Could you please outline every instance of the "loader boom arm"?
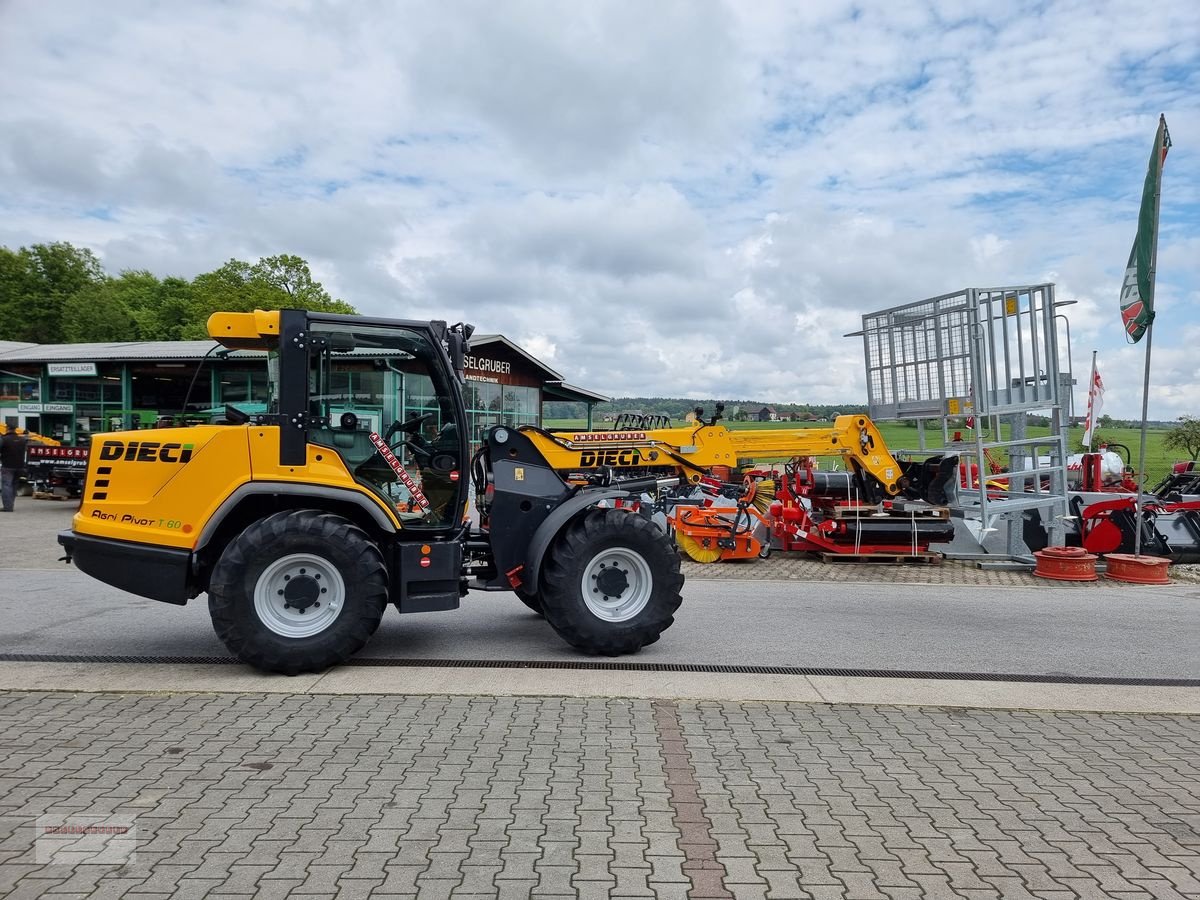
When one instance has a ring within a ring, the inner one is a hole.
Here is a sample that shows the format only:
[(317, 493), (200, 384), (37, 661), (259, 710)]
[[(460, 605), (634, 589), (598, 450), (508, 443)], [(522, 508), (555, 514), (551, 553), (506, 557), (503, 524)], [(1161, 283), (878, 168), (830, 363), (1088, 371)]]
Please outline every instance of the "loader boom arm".
[(830, 427), (785, 429), (731, 430), (720, 424), (664, 429), (567, 433), (552, 434), (535, 428), (523, 428), (555, 470), (562, 472), (596, 469), (606, 466), (615, 468), (677, 470), (694, 481), (715, 466), (737, 466), (740, 460), (760, 461), (810, 456), (841, 456), (847, 469), (860, 470), (878, 482), (886, 496), (898, 496), (906, 486), (901, 467), (893, 457), (875, 424), (865, 415), (840, 415)]

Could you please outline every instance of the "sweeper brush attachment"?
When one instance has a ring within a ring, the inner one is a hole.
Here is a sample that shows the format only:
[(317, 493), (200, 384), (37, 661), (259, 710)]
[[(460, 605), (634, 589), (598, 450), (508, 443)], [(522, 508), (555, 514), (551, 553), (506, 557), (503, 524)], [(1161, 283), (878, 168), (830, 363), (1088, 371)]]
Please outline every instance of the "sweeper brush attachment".
[(710, 537), (696, 537), (676, 529), (675, 540), (680, 549), (690, 558), (697, 562), (706, 564), (716, 562), (722, 557), (722, 550), (715, 545), (715, 541)]
[[(741, 494), (735, 500), (721, 494), (705, 499), (702, 505), (678, 504), (668, 516), (668, 522), (675, 534), (676, 545), (691, 559), (702, 563), (751, 558), (769, 553), (770, 524), (766, 516), (775, 498), (775, 481), (770, 478), (749, 476), (741, 486)], [(716, 493), (723, 488), (737, 490), (737, 486), (714, 482), (710, 489)]]
[(747, 493), (743, 500), (753, 506), (760, 513), (765, 515), (769, 512), (771, 504), (775, 500), (776, 492), (775, 480), (768, 478), (747, 478)]

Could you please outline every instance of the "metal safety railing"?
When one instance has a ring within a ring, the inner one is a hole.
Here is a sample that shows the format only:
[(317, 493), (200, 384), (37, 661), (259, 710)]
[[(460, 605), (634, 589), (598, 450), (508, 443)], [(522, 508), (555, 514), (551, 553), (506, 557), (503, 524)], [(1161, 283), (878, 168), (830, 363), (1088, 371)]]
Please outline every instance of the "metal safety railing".
[[(1062, 518), (1067, 515), (1066, 446), (1062, 415), (1064, 378), (1060, 375), (1054, 284), (989, 288), (971, 288), (863, 315), (862, 321), (869, 413), (874, 420), (916, 420), (919, 446), (901, 454), (957, 453), (964, 462), (963, 486), (950, 506), (981, 521), (980, 532), (993, 531), (999, 518), (1009, 520), (1009, 553), (1019, 555), (1022, 545), (1015, 537), (1022, 512), (1041, 508), (1052, 544), (1062, 542)], [(1050, 424), (1048, 435), (1029, 436), (1027, 415), (1044, 411)], [(926, 446), (925, 423), (938, 420), (943, 434), (940, 448)], [(969, 430), (969, 439), (951, 439), (952, 424), (956, 433)], [(1009, 437), (1002, 436), (1001, 423), (1008, 425)]]

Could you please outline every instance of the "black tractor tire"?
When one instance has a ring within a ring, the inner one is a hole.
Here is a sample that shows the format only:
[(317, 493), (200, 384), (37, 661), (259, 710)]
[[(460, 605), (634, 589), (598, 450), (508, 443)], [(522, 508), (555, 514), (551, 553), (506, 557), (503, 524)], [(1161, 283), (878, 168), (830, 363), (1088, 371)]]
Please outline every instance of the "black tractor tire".
[(525, 606), (538, 615), (544, 617), (544, 611), (540, 595), (516, 588), (515, 592), (517, 596)]
[[(363, 647), (378, 627), (388, 600), (388, 576), (382, 553), (363, 530), (341, 516), (313, 510), (279, 512), (253, 523), (227, 546), (213, 569), (208, 590), (210, 615), (217, 635), (229, 650), (246, 663), (263, 671), (287, 674), (321, 671), (343, 662)], [(295, 591), (295, 597), (285, 596), (285, 591)]]
[[(660, 634), (673, 623), (673, 615), (682, 602), (680, 592), (683, 582), (678, 554), (670, 537), (645, 518), (624, 509), (592, 509), (570, 523), (552, 544), (542, 573), (542, 608), (547, 621), (569, 644), (586, 653), (611, 656), (633, 653), (659, 639)], [(584, 581), (590, 586), (585, 597)]]

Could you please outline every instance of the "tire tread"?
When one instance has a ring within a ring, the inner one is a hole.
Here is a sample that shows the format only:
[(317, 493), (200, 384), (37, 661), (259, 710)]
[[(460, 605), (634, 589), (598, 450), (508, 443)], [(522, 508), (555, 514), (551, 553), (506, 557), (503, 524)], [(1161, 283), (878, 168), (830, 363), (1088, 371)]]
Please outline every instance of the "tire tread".
[[(387, 571), (382, 554), (363, 529), (335, 514), (313, 510), (293, 510), (274, 514), (251, 525), (227, 546), (213, 570), (209, 586), (209, 607), (215, 632), (228, 649), (245, 662), (261, 670), (292, 675), (304, 672), (321, 671), (350, 657), (365, 645), (379, 625), (388, 598)], [(343, 572), (347, 593), (344, 612), (329, 630), (305, 639), (303, 649), (267, 635), (266, 641), (247, 631), (244, 618), (253, 615), (253, 585), (249, 581), (258, 561), (292, 538), (313, 539), (323, 548), (335, 547), (348, 551), (352, 571)]]
[[(668, 537), (642, 516), (622, 509), (591, 509), (565, 528), (552, 547), (543, 574), (541, 595), (544, 615), (561, 637), (574, 647), (590, 654), (616, 656), (635, 652), (656, 641), (674, 621), (673, 615), (683, 601), (680, 592), (683, 582), (678, 555)], [(641, 553), (653, 572), (654, 582), (651, 598), (645, 609), (630, 621), (618, 623), (604, 622), (589, 611), (579, 594), (578, 585), (583, 569), (598, 551), (618, 543), (629, 546)]]

